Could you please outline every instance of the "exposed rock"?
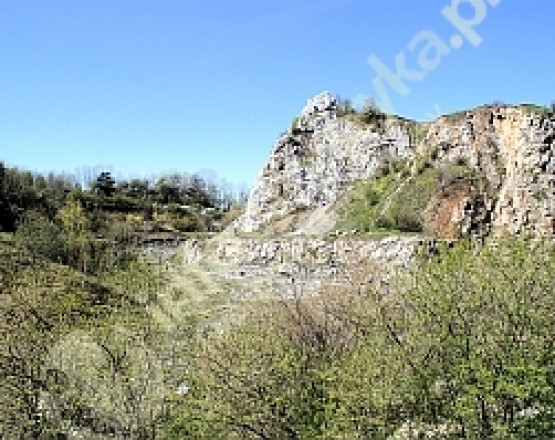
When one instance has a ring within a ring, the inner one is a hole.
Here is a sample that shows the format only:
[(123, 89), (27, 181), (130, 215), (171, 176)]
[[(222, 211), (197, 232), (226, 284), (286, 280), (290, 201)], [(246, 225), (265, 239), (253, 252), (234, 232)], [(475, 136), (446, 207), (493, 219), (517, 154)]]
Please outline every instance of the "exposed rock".
[(482, 172), (489, 182), (489, 191), (483, 191), (473, 200), (464, 200), (453, 217), (463, 234), (475, 231), (482, 235), (490, 231), (498, 234), (506, 231), (510, 233), (530, 233), (537, 236), (553, 236), (555, 229), (554, 219), (555, 213), (555, 117), (548, 118), (534, 114), (524, 107), (482, 107), (473, 111), (467, 112), (457, 120), (444, 116), (432, 125), (425, 140), (417, 149), (417, 155), (425, 155), (430, 148), (434, 150), (436, 166), (446, 161), (464, 160), (472, 167)]
[(426, 253), (433, 253), (437, 251), (438, 243), (434, 240), (425, 240), (420, 237), (410, 236), (375, 239), (333, 238), (321, 239), (299, 236), (287, 238), (240, 238), (220, 237), (209, 240), (189, 240), (182, 248), (183, 263), (189, 266), (196, 265), (207, 271), (213, 276), (233, 285), (234, 299), (247, 300), (267, 296), (287, 298), (301, 293), (312, 294), (336, 287), (343, 288), (348, 285), (361, 287), (370, 282), (387, 282), (396, 268), (411, 265), (416, 248)]
[(358, 179), (372, 176), (380, 166), (393, 157), (408, 157), (410, 153), (408, 132), (396, 124), (388, 125), (383, 135), (374, 132), (371, 127), (363, 127), (351, 120), (338, 116), (337, 102), (329, 93), (324, 92), (309, 101), (291, 129), (279, 137), (274, 146), (267, 163), (261, 172), (249, 196), (245, 214), (232, 225), (232, 229), (241, 232), (249, 232), (256, 231), (269, 222), (284, 218), (290, 215), (332, 204), (342, 195), (350, 184)]
[[(315, 233), (322, 232), (322, 225), (331, 226), (312, 213), (318, 212), (333, 217), (335, 204), (357, 180), (371, 177), (393, 160), (404, 159), (416, 166), (419, 159), (429, 160), (435, 168), (445, 163), (462, 162), (484, 176), (487, 184), (482, 188), (451, 188), (430, 201), (431, 227), (439, 237), (452, 238), (462, 234), (484, 235), (506, 231), (513, 233), (529, 232), (537, 236), (552, 236), (555, 231), (555, 117), (536, 114), (526, 107), (482, 107), (475, 110), (440, 118), (432, 124), (420, 124), (395, 117), (383, 117), (379, 125), (358, 123), (354, 118), (340, 116), (338, 102), (327, 91), (309, 100), (291, 128), (279, 137), (250, 194), (245, 213), (228, 230), (238, 232), (260, 231), (268, 225), (274, 225), (273, 232)], [(425, 133), (421, 141), (414, 137), (414, 132)]]
[(213, 240), (192, 240), (186, 243), (183, 248), (186, 262), (190, 264), (210, 259), (231, 264), (235, 266), (245, 264), (256, 265), (291, 263), (314, 267), (329, 264), (347, 266), (355, 266), (368, 261), (373, 261), (380, 264), (397, 264), (406, 265), (410, 263), (412, 253), (415, 246), (423, 246), (430, 249), (434, 249), (437, 243), (433, 240), (425, 240), (420, 237), (414, 236), (390, 237), (378, 239), (355, 239), (351, 238), (339, 239), (320, 239), (300, 236), (292, 238), (221, 238)]
[[(236, 296), (251, 298), (259, 291), (282, 296), (290, 294), (301, 285), (305, 293), (335, 285), (358, 285), (365, 273), (386, 282), (393, 268), (410, 264), (416, 248), (425, 248), (429, 253), (437, 250), (435, 239), (455, 239), (462, 235), (472, 235), (482, 238), (491, 234), (512, 233), (530, 233), (536, 236), (553, 237), (555, 230), (555, 117), (537, 114), (527, 107), (483, 107), (470, 111), (440, 118), (433, 123), (421, 124), (393, 116), (373, 114), (364, 122), (360, 116), (341, 116), (340, 104), (327, 91), (309, 101), (288, 131), (279, 137), (249, 197), (245, 213), (221, 236), (214, 240), (187, 242), (184, 253), (187, 264), (215, 263), (215, 274), (240, 286)], [(422, 212), (427, 228), (435, 238), (400, 237), (396, 236), (380, 239), (358, 236), (358, 230), (332, 234), (337, 209), (357, 180), (372, 177), (396, 160), (405, 160), (408, 175), (383, 204), (386, 210), (395, 194), (408, 190), (425, 164), (436, 172), (439, 180)], [(452, 169), (463, 170), (466, 174), (447, 173)], [(259, 231), (249, 239), (241, 234)]]

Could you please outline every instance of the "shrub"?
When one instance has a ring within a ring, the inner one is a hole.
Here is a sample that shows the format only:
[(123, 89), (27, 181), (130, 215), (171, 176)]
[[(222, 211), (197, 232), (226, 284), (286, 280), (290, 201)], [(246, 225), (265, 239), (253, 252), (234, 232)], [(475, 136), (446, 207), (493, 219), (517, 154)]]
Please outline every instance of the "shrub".
[(413, 273), (412, 286), (399, 299), (402, 309), (386, 306), (388, 326), (393, 341), (409, 358), (413, 369), (407, 391), (413, 398), (411, 411), (418, 414), (418, 421), (434, 425), (446, 423), (459, 432), (454, 438), (508, 438), (513, 439), (552, 438), (555, 433), (555, 361), (552, 336), (555, 328), (555, 292), (551, 283), (555, 272), (555, 253), (552, 244), (535, 244), (515, 239), (508, 239), (481, 249), (469, 242), (459, 243), (454, 249), (442, 248), (438, 257), (421, 264)]
[(229, 439), (283, 438), (294, 439), (375, 439), (406, 438), (400, 435), (410, 427), (419, 428), (424, 438), (443, 431), (446, 438), (525, 440), (529, 438), (552, 438), (555, 431), (555, 359), (552, 334), (555, 329), (555, 294), (552, 283), (555, 266), (555, 252), (552, 246), (509, 240), (480, 249), (469, 242), (461, 242), (452, 248), (447, 245), (419, 260), (411, 270), (388, 284), (387, 292), (365, 284), (364, 269), (354, 275), (355, 288), (337, 291), (330, 290), (318, 297), (256, 304), (251, 313), (235, 325), (209, 337), (201, 345), (187, 378), (188, 392), (181, 401), (166, 438)]
[(405, 232), (423, 232), (423, 221), (417, 213), (413, 212), (400, 212), (395, 216), (394, 223), (394, 227), (399, 230)]
[(17, 243), (35, 255), (39, 255), (47, 258), (53, 261), (61, 261), (65, 256), (64, 250), (65, 246), (62, 231), (56, 224), (42, 215), (33, 211), (26, 212), (17, 227), (15, 235)]
[[(347, 324), (348, 315), (356, 308), (354, 303), (349, 303), (349, 297), (326, 296), (323, 300), (299, 300), (288, 302), (271, 301), (248, 315), (245, 321), (222, 334), (214, 336), (202, 349), (188, 379), (190, 393), (182, 402), (183, 411), (170, 426), (168, 440), (193, 436), (198, 439), (259, 438), (319, 439), (328, 438), (355, 438), (356, 426), (348, 416), (352, 411), (342, 404), (347, 403), (348, 392), (336, 387), (336, 380), (341, 383), (340, 362), (348, 352), (357, 332), (356, 328)], [(339, 413), (346, 417), (335, 417)]]

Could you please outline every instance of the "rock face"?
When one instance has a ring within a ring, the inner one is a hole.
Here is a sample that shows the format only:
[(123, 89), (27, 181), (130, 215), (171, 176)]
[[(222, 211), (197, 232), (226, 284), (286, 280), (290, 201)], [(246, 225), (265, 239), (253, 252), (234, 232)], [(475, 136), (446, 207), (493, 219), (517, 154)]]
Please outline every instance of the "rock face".
[(476, 233), (481, 236), (503, 232), (518, 233), (529, 232), (537, 236), (553, 236), (555, 232), (555, 116), (539, 112), (529, 107), (487, 106), (463, 113), (440, 118), (432, 124), (421, 124), (396, 117), (385, 117), (376, 124), (362, 124), (352, 117), (341, 115), (341, 105), (327, 91), (310, 99), (289, 130), (279, 137), (250, 194), (245, 213), (229, 228), (236, 232), (251, 232), (260, 230), (269, 224), (282, 224), (281, 230), (308, 233), (316, 215), (333, 216), (334, 204), (342, 198), (355, 181), (371, 177), (392, 161), (404, 159), (411, 165), (424, 158), (437, 168), (443, 164), (462, 161), (485, 177), (487, 185), (471, 193), (462, 189), (438, 196), (435, 202), (436, 217), (434, 222), (437, 235), (449, 237), (457, 233)]
[(303, 211), (312, 210), (333, 204), (353, 181), (370, 176), (391, 157), (408, 157), (410, 153), (408, 133), (397, 126), (392, 124), (386, 127), (383, 134), (378, 134), (370, 128), (361, 128), (355, 122), (339, 116), (338, 102), (327, 91), (309, 100), (299, 116), (289, 130), (278, 138), (273, 148), (267, 163), (261, 172), (250, 194), (245, 213), (233, 227), (239, 232), (250, 232), (258, 230), (266, 223)]
[(416, 236), (390, 237), (378, 239), (337, 238), (317, 239), (312, 237), (250, 238), (226, 237), (222, 236), (211, 240), (190, 240), (182, 246), (182, 256), (184, 265), (204, 268), (211, 276), (232, 286), (233, 298), (241, 300), (268, 297), (291, 297), (300, 293), (307, 294), (316, 294), (330, 289), (348, 286), (361, 286), (367, 283), (379, 281), (386, 284), (396, 269), (411, 266), (415, 252), (433, 255), (438, 251), (438, 241), (426, 240)]
[(426, 148), (435, 148), (436, 166), (445, 161), (467, 160), (470, 166), (481, 171), (490, 183), (490, 194), (482, 193), (480, 206), (474, 206), (464, 199), (457, 214), (464, 233), (476, 222), (495, 233), (517, 233), (528, 232), (538, 236), (553, 236), (555, 230), (555, 117), (535, 114), (525, 107), (483, 107), (476, 110), (467, 112), (454, 121), (447, 117), (440, 118), (430, 129), (424, 142), (417, 147), (417, 154), (424, 155)]
[(246, 265), (297, 264), (308, 267), (324, 265), (358, 266), (365, 261), (373, 261), (379, 264), (408, 265), (411, 261), (413, 250), (416, 246), (432, 251), (438, 244), (432, 240), (424, 240), (420, 237), (412, 236), (396, 237), (392, 236), (380, 239), (367, 240), (357, 239), (317, 239), (306, 237), (263, 239), (233, 238), (222, 238), (218, 240), (193, 240), (188, 242), (183, 246), (185, 262), (189, 264), (197, 263), (210, 258), (217, 261), (234, 265)]

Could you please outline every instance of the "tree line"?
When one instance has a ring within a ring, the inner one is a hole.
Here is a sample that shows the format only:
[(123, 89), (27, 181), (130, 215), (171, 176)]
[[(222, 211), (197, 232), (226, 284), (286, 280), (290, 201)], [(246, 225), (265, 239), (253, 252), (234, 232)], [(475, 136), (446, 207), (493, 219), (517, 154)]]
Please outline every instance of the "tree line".
[(247, 193), (235, 191), (231, 184), (217, 184), (215, 179), (204, 178), (197, 174), (166, 174), (154, 179), (116, 179), (110, 171), (103, 171), (87, 182), (79, 182), (74, 175), (49, 173), (45, 175), (8, 167), (0, 161), (0, 232), (13, 233), (17, 245), (25, 249), (35, 256), (45, 257), (54, 262), (68, 265), (86, 274), (96, 275), (108, 272), (117, 266), (134, 260), (143, 247), (156, 240), (177, 241), (186, 233), (215, 232), (223, 229), (240, 214)]
[[(186, 212), (206, 213), (208, 211), (216, 211), (224, 213), (243, 204), (246, 198), (245, 189), (237, 190), (229, 183), (219, 182), (196, 174), (172, 173), (151, 179), (142, 178), (116, 179), (110, 171), (100, 171), (96, 177), (80, 183), (75, 175), (49, 173), (45, 175), (7, 166), (0, 160), (0, 231), (14, 232), (17, 225), (27, 211), (35, 211), (52, 220), (68, 200), (77, 200), (90, 215), (101, 212), (130, 213), (140, 214), (145, 221), (152, 220), (157, 211)], [(217, 229), (217, 225), (209, 225), (210, 228)], [(196, 225), (197, 229), (202, 229), (201, 225)], [(195, 224), (190, 229), (195, 230)]]

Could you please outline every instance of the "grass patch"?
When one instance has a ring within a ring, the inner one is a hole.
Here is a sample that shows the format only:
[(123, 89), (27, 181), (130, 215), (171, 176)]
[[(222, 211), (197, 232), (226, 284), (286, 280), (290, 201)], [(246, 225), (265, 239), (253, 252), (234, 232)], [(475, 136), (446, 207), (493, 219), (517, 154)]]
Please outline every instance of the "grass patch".
[(381, 232), (398, 233), (414, 233), (429, 232), (427, 211), (432, 199), (452, 187), (466, 187), (470, 193), (472, 188), (479, 188), (483, 190), (487, 185), (487, 181), (468, 166), (463, 159), (455, 163), (446, 164), (436, 168), (430, 162), (426, 162), (427, 166), (418, 167), (413, 175), (407, 177), (402, 168), (389, 167), (389, 172), (385, 167), (380, 174), (370, 179), (357, 182), (352, 190), (349, 198), (340, 211), (336, 229), (342, 231), (356, 230), (362, 233), (377, 233)]
[(340, 217), (336, 229), (345, 231), (355, 229), (363, 233), (374, 232), (380, 229), (377, 220), (385, 202), (395, 191), (400, 183), (396, 175), (389, 173), (366, 180), (362, 180), (356, 183), (351, 191), (349, 199), (339, 212)]
[(458, 111), (450, 114), (444, 115), (443, 114), (443, 118), (444, 118), (449, 122), (453, 123), (457, 123), (463, 121), (466, 117), (466, 111)]
[(555, 109), (544, 106), (528, 103), (523, 103), (520, 107), (525, 109), (531, 113), (532, 114), (540, 116), (551, 117), (555, 115)]

